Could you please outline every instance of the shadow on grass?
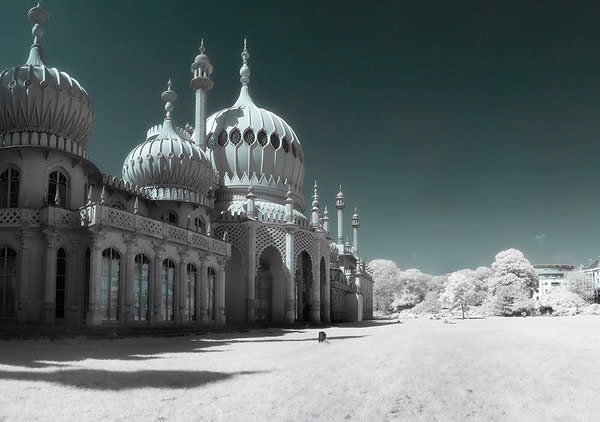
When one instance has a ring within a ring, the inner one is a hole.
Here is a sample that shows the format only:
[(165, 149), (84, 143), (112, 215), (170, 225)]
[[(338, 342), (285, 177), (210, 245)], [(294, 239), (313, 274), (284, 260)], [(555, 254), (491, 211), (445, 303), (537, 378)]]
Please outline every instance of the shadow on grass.
[[(316, 337), (312, 338), (294, 339), (250, 339), (232, 340), (229, 342), (236, 343), (254, 343), (277, 342), (317, 342), (318, 338)], [(354, 336), (328, 336), (326, 340), (331, 341), (350, 339), (366, 337), (365, 335), (358, 335)]]
[(10, 380), (40, 382), (48, 382), (71, 387), (104, 391), (108, 390), (117, 391), (144, 388), (158, 388), (179, 389), (192, 388), (211, 383), (227, 380), (237, 376), (253, 375), (267, 372), (265, 371), (244, 371), (229, 373), (206, 371), (190, 371), (148, 370), (125, 372), (84, 369), (68, 369), (51, 372), (0, 371), (0, 380)]
[[(262, 341), (273, 341), (277, 337), (290, 333), (303, 333), (304, 331), (285, 329), (271, 329), (267, 330), (257, 330), (246, 333), (230, 333), (208, 334), (200, 336), (188, 336), (164, 338), (147, 337), (106, 340), (71, 339), (54, 341), (32, 340), (19, 341), (15, 340), (7, 341), (0, 341), (0, 365), (6, 365), (36, 368), (58, 367), (88, 359), (101, 360), (140, 361), (164, 358), (163, 354), (199, 353), (219, 353), (226, 352), (223, 347), (238, 342), (251, 341), (254, 337)], [(283, 338), (279, 341), (288, 341)]]
[(377, 327), (397, 324), (397, 319), (377, 319), (375, 320), (370, 320), (351, 322), (347, 322), (333, 323), (332, 326), (344, 328), (364, 328)]

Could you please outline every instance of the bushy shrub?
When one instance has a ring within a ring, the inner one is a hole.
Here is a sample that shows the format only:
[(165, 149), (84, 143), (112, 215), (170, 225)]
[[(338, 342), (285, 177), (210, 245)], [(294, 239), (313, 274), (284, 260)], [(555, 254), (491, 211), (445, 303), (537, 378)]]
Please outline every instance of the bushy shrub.
[(540, 310), (549, 310), (553, 315), (562, 316), (576, 315), (578, 313), (585, 307), (586, 303), (580, 296), (564, 288), (554, 289), (550, 294), (541, 297), (539, 301)]
[(415, 314), (423, 314), (428, 313), (433, 314), (438, 313), (441, 309), (441, 304), (437, 292), (433, 291), (426, 292), (425, 298), (422, 302), (416, 305), (412, 310)]
[(600, 315), (600, 304), (595, 303), (584, 307), (581, 311), (582, 316), (583, 315)]

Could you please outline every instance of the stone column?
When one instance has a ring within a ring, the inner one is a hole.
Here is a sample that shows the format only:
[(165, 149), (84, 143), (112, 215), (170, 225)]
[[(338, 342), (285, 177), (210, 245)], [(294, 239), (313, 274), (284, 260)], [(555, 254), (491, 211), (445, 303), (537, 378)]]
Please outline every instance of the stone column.
[(174, 305), (175, 321), (176, 325), (181, 325), (185, 320), (186, 298), (186, 291), (185, 286), (187, 277), (186, 264), (186, 260), (188, 259), (188, 255), (187, 251), (183, 249), (178, 249), (179, 258), (179, 262), (176, 280), (175, 279), (174, 294)]
[(162, 321), (162, 293), (161, 289), (162, 267), (162, 262), (165, 256), (165, 250), (163, 244), (156, 244), (154, 248), (154, 253), (153, 268), (151, 280), (151, 286), (149, 290), (151, 291), (150, 298), (150, 317), (152, 322)]
[(18, 295), (17, 320), (20, 323), (25, 323), (28, 319), (28, 310), (30, 267), (31, 258), (30, 255), (31, 245), (32, 247), (33, 232), (25, 229), (20, 232), (20, 252), (19, 256), (20, 260), (19, 265)]
[(122, 315), (121, 322), (125, 324), (134, 319), (133, 310), (133, 284), (135, 273), (136, 238), (132, 236), (126, 238), (125, 242), (126, 248), (125, 276), (121, 278), (120, 292), (123, 292), (120, 296), (120, 315)]
[(101, 243), (104, 239), (104, 233), (99, 232), (92, 234), (90, 245), (90, 281), (89, 298), (88, 315), (86, 316), (87, 326), (96, 326), (101, 324), (102, 320), (101, 289), (101, 274), (102, 270), (101, 266), (102, 258), (102, 250)]
[(252, 322), (256, 320), (255, 284), (256, 270), (256, 238), (257, 224), (250, 223), (248, 226), (248, 261), (247, 300), (248, 322)]
[(56, 261), (59, 238), (58, 233), (56, 230), (48, 228), (43, 231), (47, 241), (47, 244), (45, 258), (45, 279), (43, 291), (42, 314), (42, 318), (44, 322), (50, 324), (54, 323), (55, 317), (56, 278)]
[(286, 292), (286, 301), (285, 305), (286, 313), (286, 322), (290, 323), (294, 323), (296, 319), (296, 313), (295, 296), (296, 292), (295, 283), (295, 268), (294, 237), (294, 233), (297, 227), (294, 225), (290, 224), (286, 226), (286, 250), (285, 263), (288, 280)]
[(196, 286), (196, 313), (198, 322), (201, 323), (207, 320), (207, 260), (205, 255), (201, 254), (199, 260), (200, 263), (198, 276), (199, 278), (198, 282)]
[(324, 313), (325, 319), (323, 322), (329, 323), (332, 320), (331, 315), (332, 308), (331, 303), (331, 291), (330, 270), (330, 266), (329, 257), (326, 253), (325, 258), (325, 290), (324, 288), (325, 297), (320, 299), (324, 302), (325, 311)]
[(312, 297), (311, 300), (312, 304), (311, 309), (311, 321), (317, 323), (321, 322), (321, 300), (320, 293), (321, 289), (320, 264), (320, 241), (319, 237), (313, 237), (313, 242), (316, 242), (316, 251), (312, 265), (313, 279)]
[(71, 239), (70, 252), (67, 259), (68, 267), (68, 273), (66, 286), (65, 309), (65, 318), (72, 324), (79, 324), (81, 320), (81, 315), (83, 292), (83, 257), (81, 245), (81, 241), (79, 238)]
[(217, 298), (216, 303), (217, 309), (216, 316), (216, 320), (219, 324), (224, 325), (226, 324), (225, 296), (226, 281), (225, 272), (226, 259), (219, 259), (218, 265), (217, 280)]

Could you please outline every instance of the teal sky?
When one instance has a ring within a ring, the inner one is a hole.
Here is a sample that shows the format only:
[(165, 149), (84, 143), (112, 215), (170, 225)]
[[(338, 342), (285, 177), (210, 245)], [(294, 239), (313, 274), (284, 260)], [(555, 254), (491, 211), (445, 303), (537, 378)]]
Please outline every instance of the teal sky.
[[(431, 274), (490, 264), (498, 251), (512, 246), (521, 249), (532, 262), (581, 264), (600, 254), (600, 195), (597, 190), (600, 155), (600, 2), (529, 1), (299, 2), (86, 1), (48, 0), (42, 3), (51, 15), (43, 40), (48, 63), (76, 77), (89, 92), (96, 111), (95, 133), (89, 149), (90, 158), (104, 171), (119, 176), (123, 159), (132, 147), (143, 141), (147, 127), (163, 120), (161, 94), (170, 76), (179, 95), (174, 114), (178, 125), (193, 121), (194, 96), (189, 86), (190, 66), (202, 36), (213, 64), (215, 86), (208, 99), (209, 113), (233, 104), (238, 94), (241, 42), (247, 36), (252, 76), (250, 87), (255, 103), (282, 116), (295, 130), (305, 150), (307, 205), (315, 177), (320, 183), (321, 202), (333, 210), (337, 185), (342, 182), (347, 202), (347, 234), (352, 208), (358, 206), (361, 217), (361, 251), (365, 258), (387, 257), (395, 260), (401, 268), (419, 268)], [(31, 42), (30, 25), (25, 14), (34, 3), (19, 1), (2, 4), (1, 67), (25, 63)]]

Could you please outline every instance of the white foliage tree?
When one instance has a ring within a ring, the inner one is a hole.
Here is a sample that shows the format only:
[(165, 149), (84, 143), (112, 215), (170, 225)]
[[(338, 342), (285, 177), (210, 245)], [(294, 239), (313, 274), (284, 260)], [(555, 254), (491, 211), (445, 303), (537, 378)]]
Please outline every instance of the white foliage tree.
[(463, 319), (470, 306), (475, 302), (477, 294), (474, 273), (472, 270), (461, 270), (450, 275), (445, 289), (440, 298), (440, 301), (445, 305), (451, 308), (460, 307)]
[(518, 303), (520, 309), (530, 299), (538, 283), (538, 277), (532, 265), (522, 253), (522, 252), (516, 249), (508, 249), (497, 254), (491, 268), (492, 273), (488, 283), (488, 295), (487, 302), (492, 313), (505, 315), (509, 315), (518, 310), (513, 306)]
[(373, 270), (374, 288), (374, 305), (376, 310), (385, 310), (389, 308), (397, 295), (401, 293), (403, 286), (399, 276), (400, 270), (397, 266), (394, 261), (386, 259), (376, 259), (371, 261), (368, 265)]
[(589, 302), (593, 299), (594, 295), (594, 287), (593, 280), (585, 278), (585, 274), (580, 271), (571, 271), (566, 274), (566, 278), (568, 283), (568, 290), (578, 295), (585, 300)]

